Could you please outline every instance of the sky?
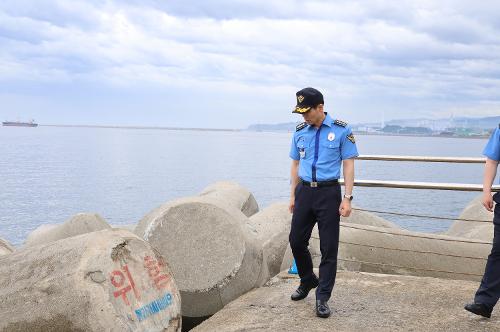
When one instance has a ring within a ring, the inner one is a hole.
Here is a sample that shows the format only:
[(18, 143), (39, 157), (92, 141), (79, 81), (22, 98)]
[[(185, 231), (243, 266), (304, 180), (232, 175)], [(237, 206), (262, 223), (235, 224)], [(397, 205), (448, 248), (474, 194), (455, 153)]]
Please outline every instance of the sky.
[(32, 118), (41, 124), (59, 124), (167, 126), (206, 128), (244, 128), (253, 123), (280, 123), (300, 120), (300, 115), (290, 114), (295, 104), (295, 91), (311, 85), (324, 93), (326, 110), (334, 117), (352, 123), (421, 117), (446, 118), (452, 115), (477, 117), (500, 115), (500, 1), (420, 0), (381, 1), (207, 0), (122, 0), (118, 1), (88, 0), (1, 0), (0, 5), (0, 120), (27, 120)]

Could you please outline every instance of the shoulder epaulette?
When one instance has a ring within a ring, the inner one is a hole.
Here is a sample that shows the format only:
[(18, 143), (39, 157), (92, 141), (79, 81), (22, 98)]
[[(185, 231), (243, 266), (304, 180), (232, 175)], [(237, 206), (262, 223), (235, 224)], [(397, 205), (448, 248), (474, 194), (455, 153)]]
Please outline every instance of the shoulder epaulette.
[(335, 124), (339, 126), (346, 127), (348, 125), (347, 122), (345, 122), (337, 119), (334, 121), (334, 125)]
[(296, 131), (300, 131), (301, 130), (307, 126), (307, 124), (308, 123), (304, 122), (299, 124), (296, 126)]

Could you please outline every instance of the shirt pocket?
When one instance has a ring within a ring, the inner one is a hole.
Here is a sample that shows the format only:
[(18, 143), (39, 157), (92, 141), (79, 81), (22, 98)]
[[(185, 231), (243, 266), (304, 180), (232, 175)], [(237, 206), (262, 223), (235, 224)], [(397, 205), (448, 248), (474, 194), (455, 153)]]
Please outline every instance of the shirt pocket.
[(311, 143), (311, 139), (305, 136), (302, 136), (298, 138), (297, 143), (297, 147), (302, 159), (308, 158), (310, 156), (314, 153), (313, 146)]
[(321, 144), (322, 149), (326, 154), (329, 157), (335, 157), (340, 156), (340, 140), (334, 140), (332, 141), (323, 141)]

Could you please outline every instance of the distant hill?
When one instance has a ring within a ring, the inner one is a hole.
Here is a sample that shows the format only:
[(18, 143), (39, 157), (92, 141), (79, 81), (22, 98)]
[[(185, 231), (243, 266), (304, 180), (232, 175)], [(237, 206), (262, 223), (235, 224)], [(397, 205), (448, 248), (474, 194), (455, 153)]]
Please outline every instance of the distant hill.
[(483, 129), (491, 129), (497, 126), (500, 122), (500, 116), (495, 116), (493, 117), (474, 118), (466, 117), (454, 117), (443, 119), (437, 119), (433, 120), (420, 118), (421, 119), (399, 119), (391, 120), (386, 122), (387, 125), (412, 126), (427, 127), (437, 131), (438, 130), (444, 130), (448, 128), (460, 128)]
[[(449, 128), (465, 128), (491, 130), (500, 124), (500, 116), (494, 116), (492, 117), (473, 118), (467, 117), (454, 117), (443, 119), (427, 119), (423, 118), (407, 119), (397, 119), (386, 121), (385, 125), (390, 125), (406, 127), (424, 127), (429, 128), (434, 131), (442, 131)], [(280, 131), (291, 132), (295, 131), (295, 126), (299, 123), (289, 122), (288, 123), (270, 124), (252, 124), (245, 130), (254, 131)], [(370, 123), (372, 124), (352, 124), (353, 128), (365, 126), (380, 126), (380, 124)]]
[(295, 131), (295, 128), (298, 123), (292, 122), (288, 122), (290, 123), (270, 124), (253, 124), (248, 127), (247, 130), (252, 131), (281, 131), (290, 132)]

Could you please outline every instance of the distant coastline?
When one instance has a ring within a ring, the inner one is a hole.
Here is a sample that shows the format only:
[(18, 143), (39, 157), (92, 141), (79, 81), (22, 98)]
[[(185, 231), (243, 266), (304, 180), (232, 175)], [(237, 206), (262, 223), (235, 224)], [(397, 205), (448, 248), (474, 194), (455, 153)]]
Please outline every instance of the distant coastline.
[[(489, 137), (492, 131), (500, 122), (500, 116), (494, 116), (492, 117), (473, 118), (465, 117), (451, 117), (447, 119), (426, 119), (424, 118), (381, 121), (381, 123), (370, 123), (352, 124), (350, 125), (354, 133), (358, 135), (399, 136), (422, 137), (466, 138), (477, 138), (481, 139)], [(293, 132), (297, 123), (291, 122), (286, 123), (265, 124), (252, 124), (246, 130), (261, 132)]]
[[(197, 128), (175, 127), (151, 126), (130, 126), (108, 125), (80, 125), (40, 124), (39, 127), (50, 127), (73, 128), (89, 128), (112, 129), (121, 129), (144, 130), (158, 130), (181, 131), (190, 131), (213, 132), (239, 132), (272, 133), (288, 133), (290, 134), (294, 132), (293, 130), (274, 130), (270, 129), (266, 130), (238, 129), (214, 128)], [(488, 135), (480, 136), (458, 136), (432, 135), (405, 133), (368, 132), (366, 132), (353, 130), (355, 135), (368, 136), (384, 136), (407, 137), (424, 137), (447, 138), (485, 139), (488, 138)]]
[(407, 137), (421, 137), (442, 138), (452, 138), (457, 139), (455, 138), (466, 139), (486, 139), (490, 136), (455, 136), (433, 135), (424, 135), (412, 134), (390, 133), (380, 133), (358, 132), (354, 132), (355, 135), (366, 136), (386, 136)]
[(195, 128), (173, 127), (151, 126), (130, 126), (108, 125), (71, 125), (49, 124), (43, 124), (45, 125), (40, 124), (39, 127), (53, 127), (76, 128), (90, 128), (113, 129), (136, 129), (159, 130), (164, 130), (187, 131), (205, 131), (228, 132), (236, 132), (243, 131), (240, 129), (233, 129), (211, 128)]

